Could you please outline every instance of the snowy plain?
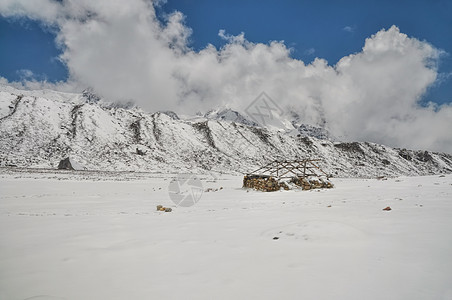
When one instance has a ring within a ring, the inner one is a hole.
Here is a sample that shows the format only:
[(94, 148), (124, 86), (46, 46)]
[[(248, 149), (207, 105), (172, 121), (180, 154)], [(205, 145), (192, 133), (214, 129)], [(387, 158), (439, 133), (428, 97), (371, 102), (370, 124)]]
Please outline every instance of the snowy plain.
[[(173, 175), (144, 173), (48, 172), (13, 172), (0, 169), (0, 299), (361, 299), (452, 299), (452, 175), (390, 178), (386, 180), (332, 178), (335, 188), (330, 190), (263, 192), (241, 189), (242, 177), (229, 175), (199, 175), (204, 191), (199, 202), (190, 207), (176, 207), (170, 200), (168, 188)], [(170, 213), (155, 211), (158, 204), (174, 208)], [(383, 211), (389, 205), (392, 211)]]

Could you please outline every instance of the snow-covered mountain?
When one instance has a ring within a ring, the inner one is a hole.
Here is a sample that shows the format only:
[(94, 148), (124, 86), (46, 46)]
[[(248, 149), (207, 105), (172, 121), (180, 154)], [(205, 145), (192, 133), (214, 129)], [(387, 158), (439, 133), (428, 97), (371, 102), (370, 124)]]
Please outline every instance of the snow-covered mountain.
[(223, 121), (227, 121), (252, 126), (258, 126), (258, 124), (252, 120), (244, 116), (238, 112), (233, 110), (229, 108), (220, 108), (222, 109), (217, 109), (208, 111), (204, 116), (207, 120), (208, 119)]
[(130, 105), (115, 105), (102, 100), (89, 90), (81, 94), (62, 93), (48, 90), (36, 91), (21, 91), (8, 86), (0, 86), (0, 166), (7, 166), (56, 168), (60, 160), (69, 156), (90, 170), (117, 170), (171, 172), (203, 172), (212, 171), (232, 173), (248, 172), (265, 162), (275, 159), (320, 158), (322, 169), (334, 176), (355, 176), (364, 177), (452, 173), (452, 156), (444, 153), (398, 149), (372, 143), (362, 142), (343, 143), (334, 141), (320, 128), (297, 123), (295, 130), (280, 131), (259, 127), (244, 116), (229, 109), (216, 110), (195, 118), (181, 118), (173, 112), (158, 112), (151, 114)]

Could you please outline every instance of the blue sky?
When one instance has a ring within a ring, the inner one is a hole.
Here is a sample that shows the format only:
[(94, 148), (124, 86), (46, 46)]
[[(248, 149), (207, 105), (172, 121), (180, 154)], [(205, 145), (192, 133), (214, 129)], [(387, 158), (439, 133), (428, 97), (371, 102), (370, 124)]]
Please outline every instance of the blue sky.
[[(220, 47), (225, 42), (218, 37), (218, 30), (223, 29), (234, 35), (244, 32), (247, 39), (253, 42), (266, 42), (270, 40), (284, 40), (287, 46), (293, 48), (293, 57), (299, 58), (308, 63), (316, 57), (324, 58), (331, 64), (335, 64), (341, 57), (360, 51), (364, 44), (365, 39), (383, 28), (388, 28), (395, 24), (403, 32), (418, 39), (426, 41), (450, 54), (442, 57), (439, 68), (440, 73), (452, 73), (452, 1), (381, 0), (375, 1), (324, 1), (286, 1), (264, 0), (260, 1), (240, 0), (221, 1), (203, 0), (197, 1), (187, 0), (169, 1), (161, 8), (160, 13), (178, 10), (187, 15), (186, 24), (193, 29), (192, 44), (197, 49), (203, 48), (208, 42)], [(425, 98), (439, 103), (452, 102), (452, 75), (448, 81), (430, 90)]]
[(1, 42), (0, 55), (0, 75), (6, 78), (10, 81), (15, 81), (20, 80), (23, 75), (21, 70), (31, 70), (37, 77), (36, 79), (42, 80), (57, 81), (67, 79), (67, 71), (65, 67), (57, 58), (61, 52), (55, 45), (55, 35), (47, 30), (43, 30), (39, 24), (28, 20), (8, 19), (0, 18), (0, 38)]
[[(187, 115), (224, 106), (241, 112), (263, 91), (278, 101), (285, 112), (297, 113), (304, 123), (316, 126), (325, 126), (334, 135), (348, 140), (369, 141), (400, 147), (452, 151), (452, 136), (450, 132), (452, 117), (452, 0), (311, 1), (187, 0), (160, 0), (156, 9), (149, 0), (42, 0), (38, 1), (16, 0), (0, 0), (0, 82), (7, 80), (20, 88), (48, 88), (63, 91), (79, 91), (90, 86), (98, 94), (112, 101), (134, 101), (146, 111), (170, 110)], [(429, 100), (442, 106), (428, 105)], [(56, 36), (62, 48), (55, 45)]]
[[(292, 56), (309, 63), (316, 57), (324, 58), (332, 65), (344, 56), (360, 51), (366, 38), (380, 30), (395, 25), (408, 36), (427, 41), (437, 48), (445, 51), (440, 60), (439, 67), (440, 76), (445, 78), (432, 86), (424, 97), (424, 101), (433, 101), (439, 103), (452, 102), (452, 71), (452, 1), (439, 0), (431, 1), (288, 1), (263, 0), (259, 1), (241, 0), (220, 1), (216, 0), (169, 0), (156, 11), (163, 23), (165, 14), (178, 10), (186, 16), (185, 24), (194, 30), (191, 39), (191, 46), (198, 50), (210, 43), (220, 48), (226, 42), (218, 36), (219, 29), (223, 29), (229, 34), (236, 35), (243, 32), (248, 41), (266, 43), (272, 40), (283, 41), (292, 51)], [(67, 68), (55, 58), (62, 52), (54, 44), (55, 35), (48, 30), (44, 30), (37, 22), (19, 18), (10, 19), (0, 18), (0, 75), (11, 81), (19, 80), (27, 75), (22, 70), (31, 70), (36, 79), (53, 82), (67, 79)]]

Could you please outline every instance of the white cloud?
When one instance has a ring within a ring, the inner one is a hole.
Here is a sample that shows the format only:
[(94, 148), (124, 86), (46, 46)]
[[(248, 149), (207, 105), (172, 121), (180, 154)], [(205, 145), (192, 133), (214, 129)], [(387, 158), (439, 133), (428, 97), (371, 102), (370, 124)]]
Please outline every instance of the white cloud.
[(342, 28), (342, 30), (348, 32), (353, 33), (355, 31), (355, 27), (353, 26), (346, 26)]
[(27, 69), (19, 69), (21, 70), (17, 70), (16, 73), (22, 80), (32, 79), (34, 77), (34, 73), (31, 70)]
[(33, 79), (23, 80), (19, 82), (16, 81), (12, 82), (8, 81), (5, 77), (0, 76), (0, 85), (4, 85), (11, 86), (17, 89), (32, 90), (37, 90), (48, 89), (63, 92), (67, 92), (82, 91), (87, 86), (82, 86), (75, 82), (71, 81), (63, 81), (52, 83), (54, 82), (48, 82), (44, 80), (39, 80)]
[(28, 69), (20, 69), (15, 72), (19, 78), (21, 82), (25, 83), (25, 84), (29, 82), (44, 82), (48, 79), (47, 78), (46, 74), (36, 74), (32, 71)]
[(315, 53), (315, 49), (313, 48), (308, 48), (310, 49), (306, 49), (304, 52), (305, 55), (310, 56), (314, 54)]
[[(306, 123), (315, 125), (325, 122), (333, 134), (353, 140), (368, 140), (401, 147), (422, 148), (452, 152), (452, 136), (449, 131), (452, 115), (452, 105), (422, 107), (417, 103), (428, 87), (434, 83), (438, 75), (436, 66), (440, 52), (431, 45), (401, 33), (396, 26), (378, 32), (367, 39), (361, 52), (343, 58), (334, 66), (319, 58), (306, 65), (303, 61), (291, 58), (291, 50), (282, 42), (273, 41), (267, 44), (249, 42), (243, 33), (237, 36), (228, 35), (223, 29), (219, 34), (227, 43), (219, 50), (210, 44), (200, 51), (195, 51), (189, 47), (191, 29), (184, 26), (184, 16), (178, 12), (168, 15), (166, 24), (161, 24), (157, 19), (151, 2), (143, 0), (113, 1), (69, 0), (58, 2), (48, 0), (24, 1), (0, 0), (0, 14), (4, 16), (27, 16), (58, 28), (57, 43), (64, 49), (60, 59), (67, 65), (70, 75), (68, 82), (54, 85), (55, 89), (63, 88), (91, 86), (102, 95), (113, 100), (134, 99), (143, 107), (151, 111), (167, 109), (188, 113), (223, 105), (242, 110), (264, 90), (282, 107), (296, 110)], [(38, 86), (40, 82), (32, 82), (26, 86)], [(40, 84), (49, 87), (49, 83)]]

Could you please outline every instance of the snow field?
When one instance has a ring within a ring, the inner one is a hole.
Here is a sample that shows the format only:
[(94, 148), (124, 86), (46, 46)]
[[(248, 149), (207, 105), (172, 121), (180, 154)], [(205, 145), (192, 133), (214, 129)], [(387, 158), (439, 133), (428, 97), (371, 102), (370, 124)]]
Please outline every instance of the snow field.
[[(333, 179), (336, 188), (329, 190), (301, 191), (286, 191), (266, 193), (241, 189), (242, 176), (220, 176), (215, 180), (207, 175), (200, 176), (204, 188), (224, 188), (215, 192), (204, 192), (200, 201), (192, 207), (175, 207), (167, 194), (171, 175), (156, 175), (125, 181), (115, 181), (101, 176), (82, 179), (42, 174), (24, 175), (0, 174), (0, 299), (343, 299), (452, 299), (452, 176), (402, 177), (385, 180)], [(172, 213), (156, 212), (157, 204), (174, 208)], [(392, 211), (382, 211), (388, 205)]]

